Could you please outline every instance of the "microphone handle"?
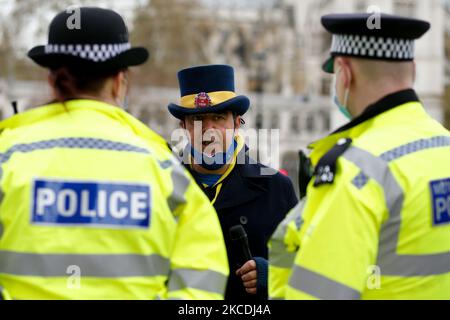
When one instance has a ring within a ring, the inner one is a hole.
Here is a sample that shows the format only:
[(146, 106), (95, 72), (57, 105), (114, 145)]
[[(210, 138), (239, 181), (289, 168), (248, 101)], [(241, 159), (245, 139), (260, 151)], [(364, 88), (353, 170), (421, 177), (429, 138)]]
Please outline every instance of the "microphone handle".
[(252, 255), (248, 244), (248, 240), (246, 238), (242, 243), (243, 255), (245, 259), (244, 264), (248, 261), (252, 260)]

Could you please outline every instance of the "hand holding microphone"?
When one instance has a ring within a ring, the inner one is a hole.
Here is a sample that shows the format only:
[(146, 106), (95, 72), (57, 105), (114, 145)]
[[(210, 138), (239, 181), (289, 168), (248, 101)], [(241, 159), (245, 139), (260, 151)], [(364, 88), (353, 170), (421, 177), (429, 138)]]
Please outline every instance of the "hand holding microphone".
[(236, 225), (229, 229), (231, 239), (235, 245), (235, 248), (239, 248), (239, 263), (243, 266), (236, 271), (236, 275), (241, 278), (243, 284), (246, 289), (247, 293), (253, 294), (257, 294), (257, 272), (256, 263), (253, 259), (249, 248), (247, 235), (242, 225)]

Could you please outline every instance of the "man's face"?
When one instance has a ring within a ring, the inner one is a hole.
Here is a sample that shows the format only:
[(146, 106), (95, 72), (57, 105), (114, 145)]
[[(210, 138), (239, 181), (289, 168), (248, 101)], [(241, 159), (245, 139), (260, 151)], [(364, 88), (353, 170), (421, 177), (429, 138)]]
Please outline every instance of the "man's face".
[(204, 154), (213, 155), (220, 152), (226, 152), (231, 144), (234, 130), (239, 128), (240, 124), (240, 118), (239, 116), (234, 119), (232, 112), (228, 111), (223, 113), (210, 113), (186, 116), (183, 122), (181, 122), (181, 126), (188, 131), (191, 141), (191, 142), (196, 150), (201, 150)]

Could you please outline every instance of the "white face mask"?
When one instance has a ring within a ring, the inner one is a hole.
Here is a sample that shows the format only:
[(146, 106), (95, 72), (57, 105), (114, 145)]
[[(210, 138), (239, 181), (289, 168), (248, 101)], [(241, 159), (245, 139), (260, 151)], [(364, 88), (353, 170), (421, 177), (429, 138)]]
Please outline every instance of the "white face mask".
[(344, 103), (342, 104), (339, 100), (337, 93), (336, 85), (337, 83), (337, 77), (341, 69), (339, 69), (335, 74), (333, 80), (332, 89), (332, 93), (333, 103), (338, 107), (340, 111), (346, 118), (350, 120), (352, 119), (352, 115), (350, 113), (347, 108), (348, 101), (350, 89), (346, 88), (345, 92)]

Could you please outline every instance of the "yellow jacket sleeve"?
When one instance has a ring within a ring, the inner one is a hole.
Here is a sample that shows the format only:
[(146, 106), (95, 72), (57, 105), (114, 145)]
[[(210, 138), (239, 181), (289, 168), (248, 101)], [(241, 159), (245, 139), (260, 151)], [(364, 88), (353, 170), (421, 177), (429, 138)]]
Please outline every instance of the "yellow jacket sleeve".
[(333, 184), (316, 187), (310, 186), (304, 214), (305, 222), (302, 228), (303, 233), (301, 247), (297, 255), (286, 293), (286, 299), (359, 299), (362, 293), (367, 287), (368, 279), (372, 272), (377, 256), (379, 230), (382, 222), (383, 216), (387, 211), (382, 188), (371, 178), (362, 186), (355, 183), (355, 179), (361, 172), (355, 165), (344, 159), (340, 159), (340, 169)]
[[(226, 248), (217, 214), (207, 198), (184, 168), (177, 164), (173, 170), (174, 191), (175, 197), (172, 197), (173, 214), (178, 221), (178, 227), (174, 246), (171, 257), (171, 270), (168, 285), (168, 299), (195, 299), (208, 300), (223, 299), (229, 272)], [(176, 189), (181, 185), (186, 191), (177, 193)]]
[(12, 299), (8, 292), (4, 288), (0, 286), (0, 300), (12, 300)]
[(269, 299), (274, 300), (284, 299), (286, 286), (287, 286), (295, 258), (300, 246), (300, 236), (299, 231), (303, 222), (302, 216), (305, 202), (305, 198), (295, 207), (290, 211), (286, 217), (277, 228), (269, 243)]

